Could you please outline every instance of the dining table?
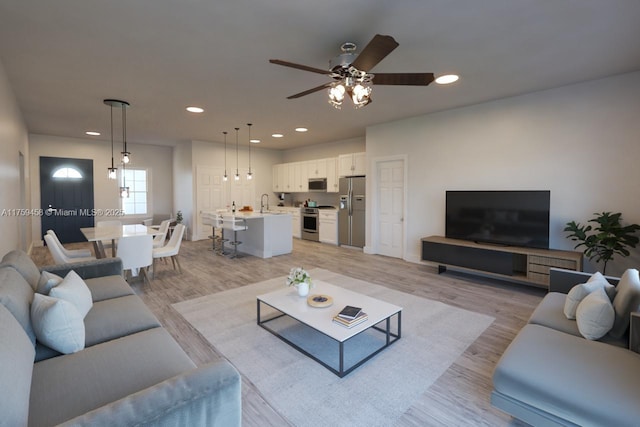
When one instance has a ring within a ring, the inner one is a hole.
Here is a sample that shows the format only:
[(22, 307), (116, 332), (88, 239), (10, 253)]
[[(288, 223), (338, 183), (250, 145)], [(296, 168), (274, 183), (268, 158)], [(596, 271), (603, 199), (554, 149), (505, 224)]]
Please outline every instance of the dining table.
[(106, 254), (104, 248), (103, 241), (112, 241), (112, 256), (116, 257), (116, 247), (115, 242), (119, 239), (133, 236), (150, 234), (154, 236), (162, 233), (156, 228), (150, 227), (140, 224), (127, 224), (125, 225), (93, 227), (86, 227), (80, 229), (87, 241), (92, 242), (94, 247), (96, 258), (106, 258)]

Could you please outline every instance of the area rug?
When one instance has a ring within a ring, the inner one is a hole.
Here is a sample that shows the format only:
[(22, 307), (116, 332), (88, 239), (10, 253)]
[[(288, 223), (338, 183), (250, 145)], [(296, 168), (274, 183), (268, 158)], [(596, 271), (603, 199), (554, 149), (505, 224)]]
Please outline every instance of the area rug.
[(284, 287), (285, 278), (281, 277), (174, 304), (174, 308), (240, 371), (260, 392), (273, 408), (295, 426), (392, 426), (438, 378), (495, 319), (491, 317), (341, 275), (321, 268), (309, 271), (312, 278), (334, 284), (402, 307), (402, 338), (342, 379), (257, 325), (256, 320), (256, 296)]

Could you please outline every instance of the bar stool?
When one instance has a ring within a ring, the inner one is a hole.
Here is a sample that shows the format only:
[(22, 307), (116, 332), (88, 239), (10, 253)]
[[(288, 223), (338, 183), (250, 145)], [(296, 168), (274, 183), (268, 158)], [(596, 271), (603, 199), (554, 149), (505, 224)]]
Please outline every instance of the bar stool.
[[(214, 242), (214, 251), (219, 255), (228, 255), (225, 251), (224, 244), (229, 240), (224, 238), (223, 227), (224, 227), (222, 214), (215, 214), (213, 218), (213, 224), (214, 232), (213, 230)], [(216, 242), (218, 242), (219, 246), (217, 250), (215, 249), (216, 245)], [(216, 229), (220, 230), (218, 236), (216, 233)]]
[(244, 231), (248, 229), (246, 223), (246, 219), (242, 218), (237, 218), (235, 216), (231, 217), (222, 218), (223, 228), (228, 230), (233, 231), (233, 240), (227, 242), (235, 247), (230, 256), (231, 258), (235, 258), (239, 257), (238, 250), (238, 245), (243, 243), (237, 239), (237, 231)]

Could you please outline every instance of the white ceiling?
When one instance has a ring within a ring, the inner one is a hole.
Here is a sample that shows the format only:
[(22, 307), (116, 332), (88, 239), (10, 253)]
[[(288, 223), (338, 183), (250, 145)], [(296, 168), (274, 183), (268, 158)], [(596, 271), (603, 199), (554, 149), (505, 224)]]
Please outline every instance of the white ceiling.
[[(262, 148), (289, 148), (362, 136), (369, 125), (632, 71), (640, 70), (640, 0), (403, 0), (267, 0), (1, 0), (0, 5), (0, 56), (30, 133), (85, 138), (85, 130), (101, 130), (103, 139), (109, 139), (109, 110), (101, 100), (114, 97), (132, 103), (127, 115), (128, 142), (174, 144), (189, 140), (222, 141), (222, 131), (229, 131), (234, 141), (234, 127), (240, 127), (240, 144), (247, 144), (246, 122), (252, 122), (252, 136), (262, 139)], [(328, 105), (325, 90), (291, 101), (285, 97), (329, 81), (326, 76), (269, 64), (272, 57), (324, 69), (346, 40), (363, 47), (376, 33), (392, 35), (401, 45), (371, 71), (375, 72), (409, 72), (458, 73), (462, 80), (450, 86), (431, 85), (427, 87), (373, 86), (373, 103), (357, 111), (347, 104), (340, 111)], [(203, 107), (207, 112), (197, 116), (184, 110), (189, 104)], [(310, 128), (306, 135), (292, 131), (298, 125)], [(269, 135), (277, 131), (286, 135), (278, 141)]]

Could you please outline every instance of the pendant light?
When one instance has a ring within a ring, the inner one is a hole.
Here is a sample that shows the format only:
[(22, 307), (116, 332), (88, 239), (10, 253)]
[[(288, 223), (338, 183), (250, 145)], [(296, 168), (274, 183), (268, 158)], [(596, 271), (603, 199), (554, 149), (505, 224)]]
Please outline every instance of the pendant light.
[(227, 158), (226, 154), (227, 140), (227, 132), (225, 131), (223, 131), (224, 139), (224, 166), (225, 164), (224, 170), (223, 181), (227, 182), (226, 181), (228, 180), (227, 169)]
[(126, 108), (130, 105), (127, 103), (122, 103), (122, 122), (123, 142), (122, 161), (123, 165), (130, 162), (130, 153), (127, 149), (126, 130)]
[(246, 125), (248, 126), (249, 134), (248, 138), (249, 142), (249, 169), (247, 175), (247, 180), (251, 180), (253, 178), (251, 168), (251, 134), (250, 130), (252, 125), (253, 124), (249, 123)]
[(103, 100), (103, 103), (110, 106), (110, 118), (111, 140), (111, 167), (108, 168), (108, 179), (113, 180), (117, 180), (117, 169), (114, 165), (114, 155), (113, 157), (114, 149), (113, 126), (113, 104), (112, 100)]
[(235, 128), (236, 134), (236, 173), (234, 177), (234, 180), (239, 182), (240, 178), (238, 164), (238, 134), (239, 128), (237, 127)]

